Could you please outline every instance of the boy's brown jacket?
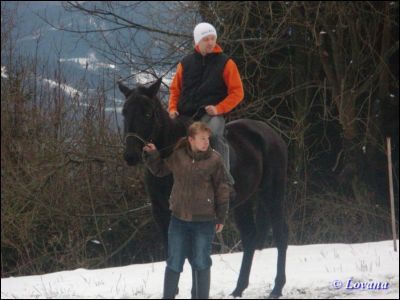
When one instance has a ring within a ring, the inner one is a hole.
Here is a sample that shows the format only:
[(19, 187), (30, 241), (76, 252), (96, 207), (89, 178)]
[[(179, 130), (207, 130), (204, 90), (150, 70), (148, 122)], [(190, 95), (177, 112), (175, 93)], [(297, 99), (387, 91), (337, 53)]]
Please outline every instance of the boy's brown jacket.
[(145, 159), (145, 163), (148, 167), (153, 175), (160, 177), (173, 173), (174, 183), (169, 201), (171, 211), (174, 216), (185, 221), (209, 221), (216, 220), (217, 223), (224, 224), (229, 206), (229, 196), (231, 188), (221, 156), (211, 148), (204, 152), (193, 152), (188, 145), (174, 151), (170, 156), (165, 159), (161, 159), (158, 150), (147, 152)]

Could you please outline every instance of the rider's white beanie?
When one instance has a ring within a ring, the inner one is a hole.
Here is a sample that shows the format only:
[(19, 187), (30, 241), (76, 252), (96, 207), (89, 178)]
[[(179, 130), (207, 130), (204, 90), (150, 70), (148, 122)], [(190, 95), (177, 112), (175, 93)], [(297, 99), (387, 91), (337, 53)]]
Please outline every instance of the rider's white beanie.
[(215, 27), (208, 23), (200, 23), (195, 26), (193, 34), (194, 34), (194, 39), (196, 46), (200, 40), (204, 37), (210, 35), (215, 35), (215, 37), (217, 37), (217, 33)]

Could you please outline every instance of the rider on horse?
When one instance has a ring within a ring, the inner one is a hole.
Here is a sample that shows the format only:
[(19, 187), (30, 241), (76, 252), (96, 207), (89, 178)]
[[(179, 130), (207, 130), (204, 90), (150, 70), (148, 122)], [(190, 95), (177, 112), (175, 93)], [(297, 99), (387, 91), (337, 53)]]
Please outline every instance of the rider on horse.
[(175, 76), (170, 87), (170, 94), (168, 111), (171, 118), (176, 118), (179, 114), (189, 116), (195, 115), (195, 119), (198, 119), (207, 124), (212, 130), (213, 134), (210, 140), (212, 147), (221, 154), (229, 174), (230, 173), (229, 154), (229, 147), (224, 135), (225, 121), (223, 115), (229, 112), (237, 106), (243, 99), (244, 95), (242, 83), (238, 69), (234, 61), (225, 54), (220, 46), (216, 44), (217, 34), (215, 29), (210, 23), (199, 23), (194, 30), (195, 51), (185, 57), (178, 65)]

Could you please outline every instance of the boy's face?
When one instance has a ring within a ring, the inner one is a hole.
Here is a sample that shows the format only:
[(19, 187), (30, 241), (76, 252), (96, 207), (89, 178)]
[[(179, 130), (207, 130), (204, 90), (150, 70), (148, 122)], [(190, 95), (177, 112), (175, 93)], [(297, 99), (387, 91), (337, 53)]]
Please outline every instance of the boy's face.
[(207, 150), (209, 146), (209, 138), (210, 136), (208, 132), (200, 132), (193, 137), (190, 137), (189, 135), (189, 142), (193, 151), (207, 151)]
[(216, 36), (214, 35), (210, 35), (203, 37), (198, 43), (199, 49), (202, 54), (208, 54), (212, 53), (214, 48), (216, 44)]

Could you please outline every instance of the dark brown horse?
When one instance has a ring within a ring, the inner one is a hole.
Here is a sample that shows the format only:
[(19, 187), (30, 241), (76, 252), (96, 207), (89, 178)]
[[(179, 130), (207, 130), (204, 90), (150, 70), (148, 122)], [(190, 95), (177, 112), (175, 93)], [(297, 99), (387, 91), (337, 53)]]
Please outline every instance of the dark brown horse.
[[(267, 236), (267, 232), (272, 224), (274, 242), (278, 250), (277, 273), (275, 280), (275, 285), (269, 297), (280, 297), (286, 280), (285, 267), (288, 238), (288, 232), (285, 199), (284, 195), (286, 178), (287, 158), (287, 147), (281, 137), (266, 124), (260, 121), (245, 119), (240, 119), (227, 124), (227, 138), (230, 144), (231, 162), (231, 172), (235, 180), (236, 199), (231, 203), (237, 227), (239, 231), (243, 245), (243, 256), (240, 273), (236, 287), (231, 295), (241, 298), (242, 292), (248, 287), (250, 271), (255, 250), (262, 248)], [(171, 120), (156, 96), (160, 87), (161, 79), (148, 87), (139, 86), (134, 89), (130, 89), (119, 82), (119, 88), (126, 98), (123, 110), (126, 147), (124, 157), (127, 163), (133, 166), (141, 162), (142, 149), (145, 142), (152, 141), (160, 151), (163, 158), (171, 154), (173, 146), (179, 138), (186, 135), (186, 129), (183, 121), (179, 119)], [(147, 172), (145, 179), (146, 188), (152, 203), (154, 217), (163, 235), (165, 249), (167, 249), (167, 234), (170, 217), (168, 202), (173, 182), (172, 176), (158, 178)], [(257, 205), (254, 214), (253, 205)], [(256, 197), (256, 201), (250, 200)]]

